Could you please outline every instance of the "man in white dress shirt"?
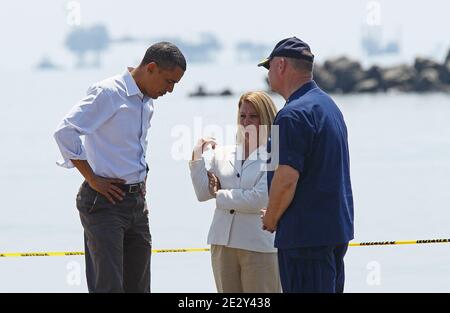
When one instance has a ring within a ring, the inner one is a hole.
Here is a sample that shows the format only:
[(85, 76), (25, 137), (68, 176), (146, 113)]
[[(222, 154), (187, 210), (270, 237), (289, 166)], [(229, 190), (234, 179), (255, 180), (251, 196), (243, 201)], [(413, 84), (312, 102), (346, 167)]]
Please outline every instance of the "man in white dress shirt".
[[(149, 47), (140, 65), (136, 68), (129, 68), (121, 74), (96, 83), (89, 88), (87, 94), (65, 117), (56, 130), (54, 135), (64, 160), (57, 165), (67, 168), (76, 167), (85, 179), (79, 190), (76, 201), (84, 231), (85, 248), (86, 274), (89, 292), (150, 292), (150, 273), (151, 237), (149, 229), (148, 212), (145, 200), (145, 184), (148, 168), (145, 158), (147, 147), (147, 134), (153, 112), (153, 100), (174, 90), (174, 85), (180, 81), (186, 69), (186, 61), (180, 50), (173, 44), (166, 42), (160, 42)], [(84, 144), (81, 140), (80, 135), (85, 137)]]

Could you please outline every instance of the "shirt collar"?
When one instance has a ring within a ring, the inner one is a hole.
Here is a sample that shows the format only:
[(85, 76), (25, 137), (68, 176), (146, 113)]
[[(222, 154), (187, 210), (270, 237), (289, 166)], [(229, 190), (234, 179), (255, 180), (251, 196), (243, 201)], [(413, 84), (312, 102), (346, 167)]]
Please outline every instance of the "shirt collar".
[(123, 74), (123, 80), (125, 84), (125, 87), (127, 91), (127, 96), (131, 96), (138, 95), (142, 99), (144, 96), (142, 92), (140, 90), (130, 72), (133, 68), (129, 67), (128, 67), (126, 71)]
[(318, 87), (314, 80), (312, 80), (304, 84), (291, 95), (288, 99), (286, 103), (286, 105), (294, 99), (297, 99), (301, 97), (311, 90)]

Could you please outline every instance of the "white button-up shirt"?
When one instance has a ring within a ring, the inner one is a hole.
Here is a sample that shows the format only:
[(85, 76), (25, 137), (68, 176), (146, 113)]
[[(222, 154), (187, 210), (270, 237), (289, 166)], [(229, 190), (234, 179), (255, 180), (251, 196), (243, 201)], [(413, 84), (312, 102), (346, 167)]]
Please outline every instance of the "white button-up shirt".
[[(142, 94), (128, 69), (122, 74), (104, 80), (95, 84), (89, 88), (86, 97), (73, 107), (60, 124), (54, 135), (64, 160), (56, 163), (61, 166), (67, 168), (75, 167), (70, 159), (81, 160), (87, 160), (96, 175), (109, 178), (117, 178), (124, 179), (129, 184), (144, 181), (146, 174), (146, 163), (145, 158), (147, 147), (147, 134), (154, 108), (152, 99)], [(80, 136), (85, 135), (84, 144)]]

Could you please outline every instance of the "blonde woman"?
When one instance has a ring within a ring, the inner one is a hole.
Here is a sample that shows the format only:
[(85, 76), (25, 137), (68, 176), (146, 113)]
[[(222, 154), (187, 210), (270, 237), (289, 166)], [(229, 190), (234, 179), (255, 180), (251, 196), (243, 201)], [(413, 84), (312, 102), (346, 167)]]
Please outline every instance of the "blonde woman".
[[(267, 206), (268, 197), (266, 173), (264, 169), (267, 160), (266, 143), (268, 135), (277, 110), (271, 98), (265, 92), (257, 91), (243, 94), (239, 100), (237, 117), (238, 131), (236, 138), (236, 145), (225, 147), (218, 146), (213, 138), (202, 138), (194, 148), (192, 159), (189, 163), (192, 181), (198, 201), (206, 201), (210, 199), (215, 199), (215, 212), (208, 236), (208, 242), (211, 246), (211, 256), (213, 272), (218, 292), (230, 293), (239, 292), (248, 292), (253, 293), (268, 292), (272, 293), (281, 292), (276, 249), (274, 247), (274, 235), (263, 230), (259, 211)], [(204, 150), (209, 144), (214, 148), (214, 154), (209, 172), (202, 156)]]

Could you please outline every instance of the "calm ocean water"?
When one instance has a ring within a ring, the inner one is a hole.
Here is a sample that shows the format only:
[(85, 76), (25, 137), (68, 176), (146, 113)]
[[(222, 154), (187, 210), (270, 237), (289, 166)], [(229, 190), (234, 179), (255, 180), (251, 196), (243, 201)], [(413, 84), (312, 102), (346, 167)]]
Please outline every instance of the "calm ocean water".
[[(450, 97), (446, 95), (389, 94), (375, 95), (334, 96), (343, 112), (348, 126), (351, 158), (351, 170), (355, 204), (356, 241), (369, 241), (450, 238), (449, 186), (450, 182)], [(1, 82), (6, 91), (0, 106), (0, 141), (1, 145), (0, 180), (1, 205), (0, 228), (0, 252), (83, 251), (82, 231), (75, 205), (75, 195), (82, 180), (76, 170), (65, 170), (54, 165), (60, 154), (51, 135), (59, 121), (93, 82), (120, 72), (125, 68), (118, 67), (93, 71), (7, 73), (8, 79)], [(183, 156), (189, 157), (191, 147), (200, 135), (209, 135), (215, 126), (234, 125), (238, 95), (226, 98), (190, 98), (185, 96), (201, 82), (214, 91), (226, 86), (237, 92), (264, 88), (263, 72), (253, 66), (192, 66), (173, 94), (155, 101), (155, 112), (150, 130), (148, 155), (150, 166), (148, 200), (150, 208), (150, 221), (154, 249), (206, 247), (206, 238), (213, 211), (213, 202), (198, 203), (191, 186), (187, 163)], [(347, 292), (450, 292), (450, 250), (448, 244), (436, 245), (350, 248), (347, 257)], [(0, 292), (85, 292), (84, 257), (51, 257), (47, 258), (0, 258)], [(152, 258), (152, 287), (154, 292), (215, 292), (208, 252), (175, 254), (155, 254)], [(281, 97), (274, 97), (278, 107), (284, 105)], [(180, 138), (179, 129), (189, 130)], [(223, 135), (222, 144), (229, 144)]]

